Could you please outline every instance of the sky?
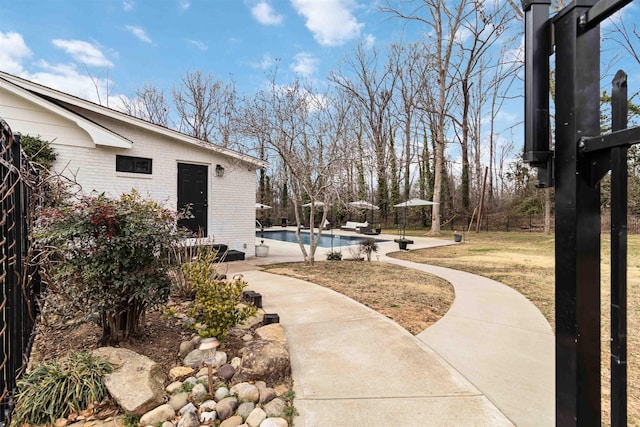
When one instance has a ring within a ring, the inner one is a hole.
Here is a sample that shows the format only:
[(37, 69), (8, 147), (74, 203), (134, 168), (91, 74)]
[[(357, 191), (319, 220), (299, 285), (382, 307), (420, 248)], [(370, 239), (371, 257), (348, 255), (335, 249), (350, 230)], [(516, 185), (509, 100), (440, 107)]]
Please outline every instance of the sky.
[(223, 81), (235, 80), (239, 93), (250, 94), (264, 87), (268, 74), (277, 64), (279, 77), (286, 79), (296, 75), (320, 82), (358, 42), (371, 46), (384, 44), (403, 38), (404, 24), (380, 12), (377, 2), (356, 0), (48, 0), (0, 0), (0, 70), (106, 105), (116, 106), (120, 94), (132, 98), (136, 89), (146, 84), (164, 88), (166, 96), (185, 72), (201, 70)]

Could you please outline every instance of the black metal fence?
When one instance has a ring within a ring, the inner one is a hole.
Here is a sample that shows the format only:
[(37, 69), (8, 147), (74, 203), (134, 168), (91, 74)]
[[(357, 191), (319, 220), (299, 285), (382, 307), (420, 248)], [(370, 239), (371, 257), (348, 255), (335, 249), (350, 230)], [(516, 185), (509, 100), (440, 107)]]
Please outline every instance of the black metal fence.
[(0, 425), (6, 425), (13, 407), (17, 379), (24, 370), (31, 350), (37, 307), (36, 300), (41, 290), (41, 282), (35, 269), (31, 267), (28, 261), (32, 253), (28, 236), (36, 205), (39, 199), (37, 190), (38, 173), (31, 166), (21, 150), (19, 136), (14, 136), (9, 126), (4, 120), (0, 119), (0, 169), (1, 173), (0, 196), (2, 211), (0, 218), (0, 228), (2, 232), (0, 239), (0, 275), (2, 286), (0, 297), (0, 394)]
[[(602, 390), (601, 357), (610, 358), (610, 424), (614, 426), (627, 426), (627, 314), (628, 150), (631, 145), (640, 143), (640, 127), (627, 129), (628, 113), (627, 74), (619, 69), (612, 83), (611, 110), (612, 133), (601, 134), (600, 115), (600, 24), (632, 0), (585, 0), (572, 2), (549, 18), (551, 0), (523, 0), (525, 15), (525, 148), (524, 161), (538, 169), (538, 187), (555, 187), (555, 233), (556, 275), (555, 298), (556, 336), (556, 426), (599, 426), (609, 420), (602, 420)], [(601, 248), (602, 218), (600, 181), (611, 170), (610, 212), (611, 252), (610, 315), (609, 348), (602, 349), (601, 310)], [(549, 145), (550, 116), (549, 111), (550, 71), (553, 71), (555, 92), (555, 143), (553, 152)], [(555, 70), (550, 70), (550, 54), (555, 54)]]

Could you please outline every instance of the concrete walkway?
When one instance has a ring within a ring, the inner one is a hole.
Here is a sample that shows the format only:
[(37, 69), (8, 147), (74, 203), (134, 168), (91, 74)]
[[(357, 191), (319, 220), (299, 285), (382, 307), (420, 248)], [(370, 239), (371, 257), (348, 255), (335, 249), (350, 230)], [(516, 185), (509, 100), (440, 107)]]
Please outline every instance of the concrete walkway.
[[(415, 337), (386, 317), (332, 290), (303, 281), (259, 271), (259, 264), (287, 261), (302, 261), (298, 245), (268, 240), (270, 253), (268, 258), (255, 258), (228, 264), (228, 274), (242, 272), (251, 289), (261, 293), (265, 310), (278, 313), (290, 346), (296, 406), (300, 414), (295, 421), (295, 426), (545, 426), (554, 424), (554, 361), (553, 334), (545, 319), (528, 300), (510, 288), (485, 278), (453, 270), (396, 260), (383, 255), (398, 248), (392, 241), (380, 243), (381, 261), (393, 263), (435, 274), (451, 282), (457, 294), (452, 307), (441, 320)], [(448, 244), (452, 242), (423, 238), (412, 238), (415, 242), (411, 249)], [(315, 258), (323, 259), (324, 249)]]

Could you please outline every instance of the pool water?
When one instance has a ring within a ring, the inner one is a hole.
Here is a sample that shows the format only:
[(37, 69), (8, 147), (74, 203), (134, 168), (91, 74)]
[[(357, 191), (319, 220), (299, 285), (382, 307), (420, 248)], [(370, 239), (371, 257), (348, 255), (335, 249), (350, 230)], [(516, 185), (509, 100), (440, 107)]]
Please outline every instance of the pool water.
[[(368, 236), (352, 236), (324, 234), (329, 232), (323, 232), (318, 243), (318, 247), (326, 248), (355, 245), (364, 240), (372, 237)], [(289, 230), (279, 230), (271, 231), (264, 231), (264, 238), (287, 242), (297, 243), (295, 231)], [(308, 232), (300, 232), (303, 244), (309, 245), (310, 241), (310, 236)], [(261, 232), (256, 230), (256, 237), (261, 238)], [(373, 239), (377, 242), (382, 242), (387, 241), (382, 239)]]

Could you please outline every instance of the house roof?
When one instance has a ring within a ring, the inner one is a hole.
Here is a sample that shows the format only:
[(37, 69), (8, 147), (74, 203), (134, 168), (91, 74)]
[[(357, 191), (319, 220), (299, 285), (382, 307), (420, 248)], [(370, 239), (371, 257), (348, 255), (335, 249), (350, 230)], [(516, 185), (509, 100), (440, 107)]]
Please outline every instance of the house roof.
[(134, 142), (88, 119), (77, 111), (66, 108), (64, 104), (84, 109), (100, 115), (114, 119), (181, 142), (189, 144), (238, 160), (252, 164), (259, 168), (268, 168), (268, 162), (249, 155), (198, 139), (160, 125), (155, 124), (121, 112), (39, 84), (21, 78), (4, 72), (0, 71), (0, 86), (28, 99), (33, 102), (55, 113), (74, 121), (93, 137), (99, 136), (98, 140), (103, 141), (102, 145), (107, 145), (124, 148), (129, 148)]
[(101, 145), (122, 148), (129, 148), (133, 145), (132, 141), (84, 117), (61, 106), (51, 102), (35, 94), (0, 77), (0, 87), (1, 87), (16, 95), (26, 99), (33, 103), (69, 120), (76, 123), (79, 127), (86, 131), (97, 145)]

